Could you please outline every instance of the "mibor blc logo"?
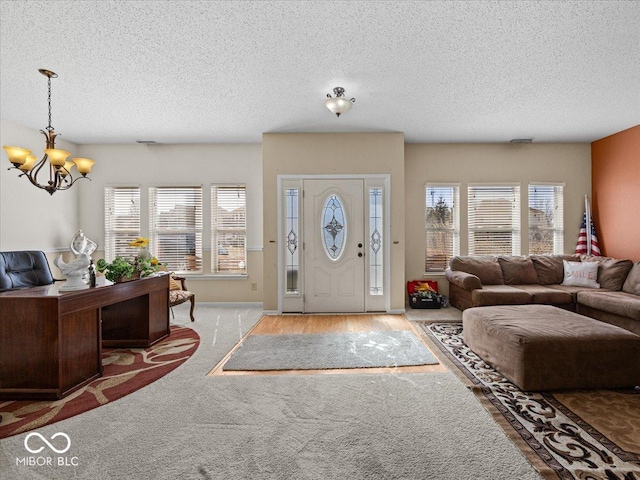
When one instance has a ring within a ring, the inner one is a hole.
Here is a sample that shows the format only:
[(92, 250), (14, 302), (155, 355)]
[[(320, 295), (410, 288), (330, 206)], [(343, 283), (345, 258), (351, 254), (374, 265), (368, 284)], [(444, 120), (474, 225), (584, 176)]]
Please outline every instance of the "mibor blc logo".
[(51, 437), (51, 441), (58, 437), (63, 437), (66, 441), (66, 446), (62, 449), (58, 449), (43, 436), (38, 433), (31, 433), (26, 436), (24, 442), (25, 448), (31, 453), (35, 454), (39, 453), (43, 451), (45, 447), (41, 446), (36, 449), (32, 449), (29, 444), (30, 438), (35, 437), (39, 438), (42, 442), (48, 446), (52, 451), (58, 454), (62, 454), (67, 452), (71, 446), (71, 441), (68, 435), (62, 432), (58, 432)]
[(78, 457), (56, 456), (50, 456), (49, 450), (53, 453), (59, 455), (66, 453), (71, 447), (71, 439), (66, 433), (60, 432), (54, 434), (48, 439), (39, 433), (34, 432), (27, 434), (24, 440), (24, 447), (30, 453), (39, 456), (29, 456), (20, 458), (16, 458), (16, 466), (36, 466), (79, 466)]

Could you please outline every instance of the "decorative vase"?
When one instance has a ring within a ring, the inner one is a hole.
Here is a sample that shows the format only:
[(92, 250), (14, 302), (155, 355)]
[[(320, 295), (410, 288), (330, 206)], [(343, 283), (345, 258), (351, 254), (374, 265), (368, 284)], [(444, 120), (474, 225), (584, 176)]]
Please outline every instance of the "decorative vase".
[(143, 261), (151, 258), (151, 254), (148, 248), (146, 247), (141, 247), (138, 252), (138, 256), (137, 254), (138, 259)]

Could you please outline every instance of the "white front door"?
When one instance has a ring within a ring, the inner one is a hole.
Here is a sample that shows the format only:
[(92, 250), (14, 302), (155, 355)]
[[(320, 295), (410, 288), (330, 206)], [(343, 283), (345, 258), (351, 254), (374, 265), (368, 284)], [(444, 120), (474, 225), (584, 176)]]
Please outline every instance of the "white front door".
[(304, 233), (304, 312), (365, 312), (365, 256), (364, 207), (363, 203), (364, 185), (363, 179), (306, 179), (303, 183), (304, 199), (303, 203)]

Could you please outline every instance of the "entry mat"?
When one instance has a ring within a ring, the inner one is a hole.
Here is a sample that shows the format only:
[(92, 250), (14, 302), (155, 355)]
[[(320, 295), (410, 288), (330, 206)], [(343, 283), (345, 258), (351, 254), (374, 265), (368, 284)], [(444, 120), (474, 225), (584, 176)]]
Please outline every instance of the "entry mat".
[(223, 367), (225, 371), (305, 370), (414, 366), (437, 364), (438, 360), (411, 331), (396, 331), (348, 332), (319, 334), (251, 335), (236, 349)]

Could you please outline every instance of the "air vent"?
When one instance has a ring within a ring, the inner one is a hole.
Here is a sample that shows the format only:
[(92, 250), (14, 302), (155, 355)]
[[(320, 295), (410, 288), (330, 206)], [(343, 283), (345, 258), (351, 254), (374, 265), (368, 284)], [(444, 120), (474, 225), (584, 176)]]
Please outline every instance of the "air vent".
[(530, 138), (514, 138), (516, 139), (511, 139), (510, 142), (511, 143), (517, 144), (532, 143), (532, 139)]

